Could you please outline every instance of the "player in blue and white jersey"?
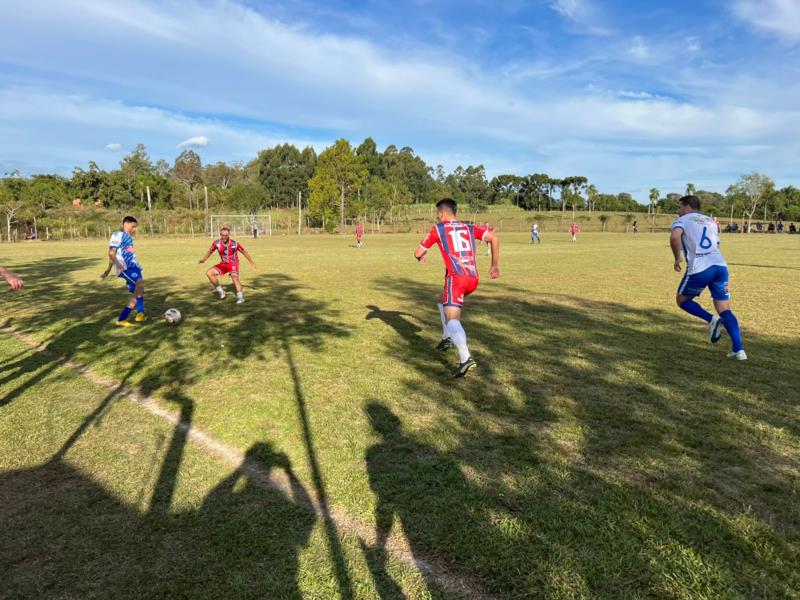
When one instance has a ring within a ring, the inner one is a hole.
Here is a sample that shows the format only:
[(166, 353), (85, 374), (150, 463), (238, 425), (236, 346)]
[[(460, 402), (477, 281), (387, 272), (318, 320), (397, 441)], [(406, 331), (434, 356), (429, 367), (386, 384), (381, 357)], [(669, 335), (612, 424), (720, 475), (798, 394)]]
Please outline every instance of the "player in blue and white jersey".
[(120, 327), (135, 327), (127, 319), (135, 307), (137, 312), (135, 319), (138, 323), (144, 321), (145, 313), (143, 291), (142, 267), (135, 255), (133, 235), (135, 234), (138, 222), (133, 216), (126, 216), (123, 220), (122, 229), (113, 233), (109, 242), (108, 256), (109, 260), (108, 267), (101, 275), (101, 279), (105, 279), (113, 266), (116, 270), (118, 276), (124, 280), (131, 295), (128, 303), (117, 318), (116, 325)]
[[(709, 340), (715, 344), (720, 338), (723, 326), (730, 336), (732, 343), (732, 349), (727, 356), (739, 360), (746, 360), (747, 356), (744, 350), (738, 321), (731, 309), (727, 264), (719, 249), (720, 244), (719, 231), (713, 219), (700, 213), (700, 200), (695, 196), (689, 195), (681, 198), (679, 202), (679, 218), (673, 221), (670, 242), (674, 258), (674, 270), (681, 272), (681, 252), (685, 256), (687, 267), (677, 292), (676, 301), (679, 307), (690, 314), (706, 321), (709, 325)], [(713, 316), (694, 300), (707, 286), (710, 291), (718, 316)]]

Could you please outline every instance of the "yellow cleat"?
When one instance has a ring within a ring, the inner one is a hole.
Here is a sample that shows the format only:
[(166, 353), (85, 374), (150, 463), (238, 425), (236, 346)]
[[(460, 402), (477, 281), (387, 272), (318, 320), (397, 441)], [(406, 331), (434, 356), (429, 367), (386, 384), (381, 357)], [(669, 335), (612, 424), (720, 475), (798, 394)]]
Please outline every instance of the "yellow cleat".
[(136, 314), (135, 319), (136, 322), (143, 322), (145, 319), (145, 313), (141, 312)]
[(118, 327), (127, 328), (131, 328), (136, 326), (132, 323), (128, 321), (121, 321), (117, 320), (114, 324)]

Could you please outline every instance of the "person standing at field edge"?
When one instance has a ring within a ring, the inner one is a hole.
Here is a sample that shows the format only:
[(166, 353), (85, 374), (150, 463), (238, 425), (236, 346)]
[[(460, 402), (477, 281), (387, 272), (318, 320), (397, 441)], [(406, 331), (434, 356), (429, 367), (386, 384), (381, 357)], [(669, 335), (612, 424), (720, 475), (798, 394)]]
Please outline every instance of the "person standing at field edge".
[(3, 277), (14, 291), (17, 291), (22, 289), (24, 285), (23, 279), (13, 272), (8, 270), (4, 267), (0, 266), (0, 276)]
[(132, 216), (126, 216), (123, 220), (121, 230), (113, 233), (109, 241), (108, 256), (109, 261), (107, 268), (101, 275), (101, 279), (106, 279), (113, 265), (119, 277), (123, 279), (131, 295), (128, 303), (121, 312), (115, 324), (119, 327), (134, 327), (135, 325), (126, 320), (135, 307), (137, 312), (135, 322), (142, 322), (145, 318), (145, 311), (143, 293), (142, 267), (137, 258), (134, 248), (134, 236), (136, 232), (138, 221)]
[(577, 236), (580, 231), (580, 226), (577, 222), (573, 222), (570, 228), (570, 230), (572, 237), (572, 242), (576, 242), (577, 240)]
[(362, 248), (363, 244), (362, 240), (364, 232), (363, 226), (361, 222), (358, 222), (355, 229), (356, 240), (357, 244), (356, 244), (358, 248)]
[[(731, 309), (728, 268), (725, 260), (719, 249), (720, 241), (718, 229), (713, 219), (700, 213), (700, 200), (695, 195), (683, 196), (679, 201), (679, 218), (673, 221), (670, 242), (674, 258), (674, 271), (681, 272), (681, 249), (685, 256), (687, 267), (677, 291), (676, 302), (682, 310), (705, 321), (708, 325), (709, 339), (713, 345), (721, 338), (723, 325), (732, 341), (732, 348), (727, 357), (746, 361), (747, 356), (744, 350), (738, 321)], [(693, 300), (708, 286), (718, 316), (714, 316)]]

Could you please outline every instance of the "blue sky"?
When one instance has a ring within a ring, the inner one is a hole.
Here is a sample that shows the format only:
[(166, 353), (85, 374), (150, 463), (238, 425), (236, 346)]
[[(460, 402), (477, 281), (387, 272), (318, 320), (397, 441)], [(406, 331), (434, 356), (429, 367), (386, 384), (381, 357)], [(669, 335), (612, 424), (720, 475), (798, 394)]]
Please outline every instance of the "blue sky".
[(644, 200), (650, 187), (680, 192), (689, 180), (701, 188), (722, 191), (741, 174), (757, 169), (773, 177), (779, 185), (796, 184), (800, 126), (800, 0), (630, 2), (603, 0), (345, 2), (226, 0), (169, 1), (127, 0), (5, 0), (0, 29), (0, 171), (68, 173), (92, 160), (109, 169), (138, 142), (145, 143), (152, 157), (173, 160), (183, 147), (194, 147), (205, 161), (248, 161), (262, 148), (286, 141), (320, 150), (341, 136), (357, 143), (369, 135), (380, 145), (410, 146), (431, 165), (484, 164), (488, 174), (547, 172), (554, 176), (584, 174), (604, 192), (627, 191)]

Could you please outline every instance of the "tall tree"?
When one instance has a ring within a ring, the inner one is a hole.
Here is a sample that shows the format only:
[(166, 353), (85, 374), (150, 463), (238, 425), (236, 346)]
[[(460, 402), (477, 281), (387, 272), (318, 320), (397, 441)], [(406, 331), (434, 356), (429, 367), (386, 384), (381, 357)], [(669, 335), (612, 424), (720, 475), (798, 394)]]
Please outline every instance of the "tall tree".
[(650, 210), (651, 214), (655, 215), (655, 207), (658, 202), (660, 198), (660, 191), (654, 187), (649, 190)]
[(194, 188), (202, 182), (202, 164), (200, 156), (193, 150), (187, 149), (182, 152), (175, 160), (173, 168), (173, 176), (184, 185), (187, 189), (190, 209), (195, 208), (194, 203)]
[(685, 195), (695, 195), (696, 191), (695, 185), (692, 183), (688, 183), (686, 187)]
[(298, 192), (306, 195), (309, 181), (313, 175), (316, 157), (311, 147), (302, 152), (290, 144), (283, 144), (260, 152), (257, 160), (258, 166), (258, 180), (264, 187), (272, 205), (282, 207), (293, 206), (297, 200)]
[(330, 208), (338, 201), (339, 206), (340, 226), (343, 232), (345, 226), (346, 210), (347, 203), (366, 182), (368, 175), (367, 170), (346, 139), (340, 139), (321, 153), (318, 160), (316, 173), (309, 183), (309, 208), (311, 212), (330, 221)]
[(761, 204), (765, 202), (769, 194), (774, 191), (775, 185), (772, 179), (765, 175), (756, 172), (752, 172), (741, 176), (734, 186), (734, 190), (740, 194), (746, 200), (745, 211), (748, 218), (748, 232), (752, 223), (752, 219), (755, 212)]

